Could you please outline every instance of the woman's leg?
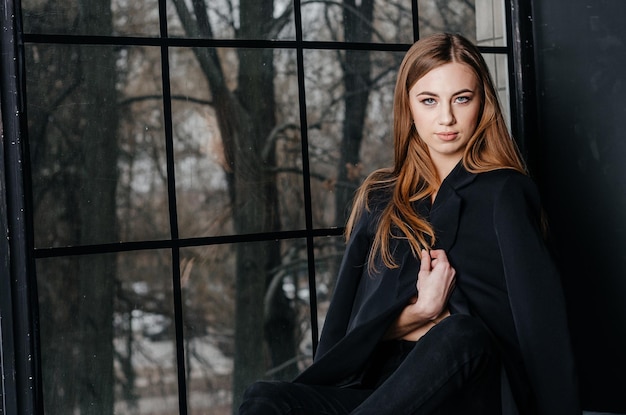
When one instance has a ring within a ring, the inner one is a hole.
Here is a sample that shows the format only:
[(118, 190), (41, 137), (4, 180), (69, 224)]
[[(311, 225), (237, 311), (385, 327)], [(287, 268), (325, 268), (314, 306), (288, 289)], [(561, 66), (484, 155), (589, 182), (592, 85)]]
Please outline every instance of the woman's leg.
[(251, 385), (244, 394), (242, 403), (239, 409), (239, 415), (346, 415), (370, 395), (372, 390), (366, 390), (346, 388), (317, 386), (289, 382), (273, 381), (259, 381)]
[(452, 315), (434, 327), (413, 346), (397, 369), (362, 403), (350, 414), (357, 415), (374, 414), (378, 415), (391, 414), (474, 414), (489, 415), (501, 413), (500, 392), (500, 362), (490, 336), (481, 323), (471, 317), (462, 315)]

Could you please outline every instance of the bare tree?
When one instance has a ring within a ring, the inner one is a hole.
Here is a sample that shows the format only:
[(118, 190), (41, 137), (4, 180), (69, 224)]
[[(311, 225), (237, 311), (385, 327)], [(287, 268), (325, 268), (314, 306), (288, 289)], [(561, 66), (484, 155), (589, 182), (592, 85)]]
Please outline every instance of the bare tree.
[[(96, 241), (116, 241), (116, 202), (118, 147), (117, 138), (116, 78), (115, 55), (112, 48), (101, 48), (87, 47), (82, 49), (80, 62), (85, 104), (81, 114), (84, 124), (78, 143), (78, 177), (81, 184), (77, 190), (83, 193), (78, 206), (80, 226), (79, 237), (82, 245)], [(115, 261), (108, 255), (90, 255), (81, 259), (79, 267), (79, 302), (77, 310), (79, 317), (79, 341), (81, 349), (77, 366), (78, 402), (81, 414), (113, 414), (113, 303), (116, 272)], [(106, 33), (113, 33), (110, 0), (81, 0), (79, 4), (79, 24), (85, 33), (92, 27), (98, 27)]]
[[(275, 121), (273, 49), (238, 49), (237, 82), (234, 91), (229, 88), (223, 69), (225, 65), (215, 48), (195, 48), (194, 52), (209, 85), (226, 161), (226, 173), (235, 229), (238, 235), (280, 230), (275, 172), (276, 158), (273, 142), (269, 140)], [(275, 292), (265, 316), (264, 297), (272, 278), (272, 272), (280, 263), (279, 245), (271, 242), (238, 243), (236, 255), (236, 303), (235, 362), (233, 384), (234, 408), (244, 388), (251, 382), (264, 376), (267, 366), (266, 353), (268, 353), (271, 367), (279, 367), (294, 356), (296, 348), (294, 336), (295, 315), (289, 301), (281, 290)], [(236, 36), (243, 39), (267, 39), (282, 23), (282, 19), (273, 17), (274, 7), (273, 1), (242, 0), (239, 7), (240, 26), (236, 30)], [(191, 11), (182, 0), (175, 0), (174, 4), (187, 36), (213, 38), (213, 31), (208, 12), (208, 3), (203, 0), (193, 0)], [(284, 377), (295, 372), (295, 365), (290, 365), (276, 376)]]
[[(33, 170), (36, 229), (37, 246), (85, 245), (116, 240), (117, 136), (116, 81), (115, 54), (111, 47), (44, 45), (28, 49), (29, 112), (29, 134)], [(45, 404), (48, 411), (87, 414), (113, 414), (113, 291), (116, 274), (115, 262), (110, 256), (94, 256), (39, 262), (38, 269), (42, 334), (42, 346)], [(109, 34), (113, 34), (110, 0), (80, 1), (77, 7), (59, 16), (70, 28), (87, 33), (95, 28)], [(42, 33), (52, 29), (48, 20), (33, 22)], [(48, 3), (41, 3), (44, 10), (52, 6)]]
[[(352, 197), (361, 179), (359, 172), (360, 150), (367, 111), (367, 107), (370, 91), (372, 87), (371, 72), (370, 51), (364, 51), (346, 50), (343, 65), (345, 96), (342, 139), (340, 149), (335, 206), (336, 210), (335, 217), (336, 222), (345, 222)], [(371, 42), (373, 31), (374, 0), (363, 0), (358, 3), (354, 0), (344, 0), (344, 37), (347, 42)]]

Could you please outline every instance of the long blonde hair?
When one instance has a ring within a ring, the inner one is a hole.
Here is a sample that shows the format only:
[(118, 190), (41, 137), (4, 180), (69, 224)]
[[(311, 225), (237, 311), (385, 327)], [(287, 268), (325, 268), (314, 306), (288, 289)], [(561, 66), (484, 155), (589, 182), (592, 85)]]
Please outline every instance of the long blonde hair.
[(465, 149), (462, 161), (465, 168), (470, 172), (477, 173), (506, 168), (526, 173), (525, 167), (516, 145), (508, 131), (488, 68), (478, 48), (463, 36), (445, 33), (432, 35), (416, 42), (407, 52), (399, 69), (394, 94), (394, 162), (393, 167), (375, 171), (367, 177), (356, 193), (351, 214), (346, 225), (346, 240), (364, 209), (368, 209), (369, 196), (373, 190), (382, 189), (392, 190), (392, 197), (381, 214), (369, 256), (369, 267), (374, 268), (375, 259), (378, 255), (385, 266), (391, 268), (397, 267), (390, 250), (390, 239), (399, 237), (407, 239), (415, 256), (424, 248), (429, 249), (434, 245), (436, 238), (431, 224), (414, 211), (411, 203), (426, 197), (432, 197), (437, 191), (441, 183), (427, 147), (414, 128), (409, 101), (409, 90), (417, 81), (431, 70), (448, 63), (455, 62), (467, 65), (474, 73), (479, 85), (481, 105), (477, 126)]

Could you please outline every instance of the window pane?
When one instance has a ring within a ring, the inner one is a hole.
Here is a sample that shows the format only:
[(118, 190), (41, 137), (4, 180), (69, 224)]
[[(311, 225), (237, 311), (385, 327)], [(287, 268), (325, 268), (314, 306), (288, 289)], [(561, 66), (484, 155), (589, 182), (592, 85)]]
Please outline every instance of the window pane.
[(504, 3), (502, 0), (476, 0), (476, 22), (477, 34), (476, 36), (477, 44), (481, 46), (506, 46), (506, 33), (505, 26)]
[(97, 244), (131, 240), (169, 237), (169, 225), (167, 213), (166, 185), (159, 52), (158, 48), (133, 47), (118, 49), (108, 46), (48, 45), (30, 45), (26, 48), (29, 138), (33, 185), (35, 244), (39, 247)]
[(37, 260), (42, 366), (45, 410), (50, 414), (68, 414), (81, 412), (92, 413), (151, 413), (157, 408), (165, 408), (177, 414), (178, 404), (171, 282), (171, 260), (167, 252), (155, 251)]
[(50, 45), (35, 45), (27, 49), (27, 82), (30, 149), (31, 153), (35, 215), (35, 237), (37, 246), (52, 246), (86, 244), (117, 241), (115, 221), (115, 206), (117, 142), (110, 137), (116, 137), (117, 109), (109, 103), (116, 101), (115, 83), (105, 80), (115, 74), (113, 49), (108, 47), (89, 47)]
[(302, 356), (301, 346), (310, 339), (309, 326), (308, 272), (305, 240), (288, 240), (228, 245), (218, 245), (181, 250), (181, 263), (185, 326), (185, 336), (188, 382), (192, 412), (206, 414), (228, 414), (234, 398), (236, 406), (245, 387), (257, 379), (290, 379), (297, 374)]
[(421, 37), (437, 32), (447, 32), (460, 33), (481, 46), (506, 46), (506, 39), (504, 5), (502, 0), (420, 0), (418, 3), (420, 23), (419, 29)]
[(233, 278), (235, 262), (235, 247), (231, 245), (215, 245), (206, 247), (186, 249), (181, 251), (181, 281), (184, 306), (184, 329), (187, 382), (190, 413), (211, 414), (231, 413), (233, 358), (234, 354), (235, 282)]
[[(143, 0), (139, 1), (127, 0), (110, 0), (110, 4), (113, 21), (114, 35), (119, 36), (159, 36), (159, 10), (158, 6), (159, 0)], [(91, 0), (81, 0), (87, 1), (90, 6), (92, 5)], [(100, 1), (107, 3), (105, 0)]]
[[(176, 179), (180, 234), (189, 237), (301, 229), (305, 227), (303, 202), (301, 150), (295, 52), (290, 50), (216, 49), (173, 49), (170, 57), (174, 100), (172, 104), (175, 145)], [(224, 77), (219, 76), (219, 68), (209, 65), (197, 65), (211, 59), (220, 59)]]
[[(237, 39), (275, 40), (290, 40), (295, 39), (294, 18), (292, 0), (274, 0), (273, 2), (253, 0), (242, 0), (235, 2), (228, 0), (200, 0), (192, 3), (184, 0), (167, 0), (168, 10), (168, 29), (170, 36), (194, 38)], [(194, 7), (197, 2), (198, 8)]]
[(115, 402), (116, 413), (152, 413), (156, 411), (178, 414), (178, 388), (172, 284), (171, 252), (163, 250), (118, 254), (118, 273), (114, 315), (116, 363), (115, 368), (117, 391)]
[[(46, 0), (22, 0), (22, 14), (25, 33), (48, 34), (99, 35), (157, 36), (159, 32), (159, 17), (158, 0), (131, 1), (127, 0), (66, 0), (62, 1)], [(80, 19), (79, 12), (81, 7), (89, 13), (89, 17)]]
[[(193, 50), (185, 48), (171, 48), (170, 53), (171, 89), (173, 97), (172, 106), (173, 133), (174, 137), (177, 196), (177, 208), (179, 220), (179, 232), (181, 236), (186, 237), (233, 234), (233, 229), (224, 152), (214, 106), (217, 104), (212, 100), (206, 74), (201, 70)], [(207, 50), (195, 50), (201, 54)]]
[(500, 103), (505, 118), (510, 131), (510, 100), (509, 77), (508, 64), (507, 55), (499, 54), (483, 54), (483, 55), (488, 66), (494, 83), (497, 90)]
[(345, 6), (339, 2), (302, 2), (303, 35), (305, 40), (316, 41), (340, 41), (386, 43), (413, 43), (413, 25), (411, 0), (363, 0), (355, 2), (356, 6)]
[[(306, 50), (304, 57), (309, 135), (309, 146), (314, 227), (343, 226), (349, 210), (353, 193), (366, 175), (378, 168), (391, 166), (393, 154), (391, 127), (392, 129), (393, 94), (396, 72), (404, 53), (379, 52)], [(346, 74), (341, 70), (346, 67)]]
[(419, 20), (419, 32), (421, 37), (438, 32), (444, 32), (459, 33), (465, 36), (472, 41), (476, 41), (476, 10), (474, 4), (474, 0), (418, 0)]
[(120, 114), (118, 131), (119, 141), (118, 167), (119, 175), (117, 194), (117, 210), (121, 241), (131, 241), (165, 239), (170, 238), (169, 209), (168, 205), (166, 156), (160, 55), (160, 49), (155, 47), (127, 47), (119, 50), (119, 56), (117, 62), (119, 103), (117, 110)]
[[(334, 237), (315, 238), (315, 263), (317, 298), (317, 314), (319, 335), (322, 331), (328, 308), (333, 295), (342, 258), (346, 247), (344, 236), (332, 236)], [(311, 363), (311, 360), (306, 363)]]

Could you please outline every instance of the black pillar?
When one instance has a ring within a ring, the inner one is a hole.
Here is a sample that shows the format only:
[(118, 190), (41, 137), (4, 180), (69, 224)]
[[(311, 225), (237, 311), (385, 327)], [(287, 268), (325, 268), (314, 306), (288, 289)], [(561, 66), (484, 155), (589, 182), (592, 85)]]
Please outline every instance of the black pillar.
[(626, 111), (626, 2), (622, 0), (533, 0), (534, 33), (539, 129), (534, 148), (539, 180), (563, 274), (572, 325), (574, 345), (578, 360), (584, 409), (626, 413)]

